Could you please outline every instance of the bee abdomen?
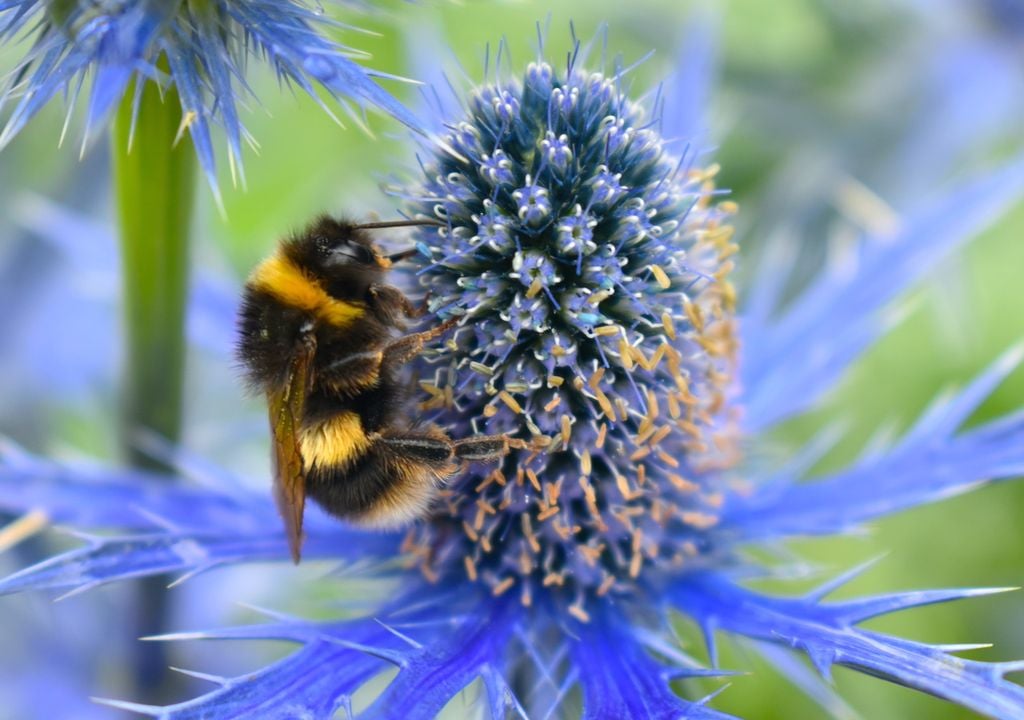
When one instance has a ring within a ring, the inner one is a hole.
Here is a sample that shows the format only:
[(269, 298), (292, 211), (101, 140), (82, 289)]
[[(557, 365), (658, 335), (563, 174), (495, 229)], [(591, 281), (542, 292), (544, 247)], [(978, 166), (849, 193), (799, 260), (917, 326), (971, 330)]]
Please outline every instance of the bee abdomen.
[(380, 527), (398, 527), (427, 516), (438, 495), (443, 482), (457, 470), (450, 444), (445, 437), (399, 435), (383, 437), (375, 434), (367, 438), (369, 443), (364, 452), (352, 457), (349, 464), (314, 464), (307, 474), (306, 492), (330, 513), (357, 523)]

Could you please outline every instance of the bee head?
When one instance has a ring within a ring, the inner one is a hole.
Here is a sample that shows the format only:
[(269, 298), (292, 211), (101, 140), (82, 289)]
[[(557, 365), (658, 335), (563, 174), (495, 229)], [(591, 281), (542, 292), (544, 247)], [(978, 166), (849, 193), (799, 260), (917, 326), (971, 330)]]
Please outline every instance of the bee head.
[(392, 264), (379, 250), (367, 234), (352, 223), (324, 216), (318, 219), (301, 234), (287, 244), (287, 252), (296, 263), (314, 276), (327, 281), (338, 279), (348, 275), (353, 271), (376, 273), (384, 273)]

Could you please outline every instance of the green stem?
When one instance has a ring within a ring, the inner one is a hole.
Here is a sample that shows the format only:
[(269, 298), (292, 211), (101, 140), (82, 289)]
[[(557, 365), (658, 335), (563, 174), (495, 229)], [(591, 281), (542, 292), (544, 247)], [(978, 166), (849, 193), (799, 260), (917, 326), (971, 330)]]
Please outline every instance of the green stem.
[[(120, 441), (132, 466), (168, 471), (138, 449), (139, 432), (152, 432), (174, 444), (180, 438), (185, 351), (185, 316), (188, 287), (188, 256), (196, 172), (194, 154), (188, 142), (174, 144), (183, 115), (178, 96), (173, 88), (161, 92), (153, 81), (145, 81), (133, 130), (133, 89), (129, 89), (118, 111), (113, 133), (113, 159), (115, 192), (121, 244), (125, 347), (126, 353), (121, 396)], [(153, 578), (142, 583), (135, 637), (163, 632), (167, 607), (166, 579)], [(137, 688), (144, 697), (157, 698), (168, 672), (159, 643), (141, 643), (135, 666)]]

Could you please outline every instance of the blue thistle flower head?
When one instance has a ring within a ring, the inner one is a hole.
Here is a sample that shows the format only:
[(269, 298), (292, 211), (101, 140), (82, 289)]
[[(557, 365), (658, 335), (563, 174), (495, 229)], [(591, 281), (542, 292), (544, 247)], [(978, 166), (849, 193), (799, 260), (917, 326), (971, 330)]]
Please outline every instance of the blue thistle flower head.
[[(207, 694), (165, 708), (111, 700), (115, 706), (159, 718), (306, 717), (431, 719), (474, 681), (489, 717), (724, 718), (703, 699), (684, 699), (671, 688), (674, 679), (722, 676), (715, 640), (721, 633), (743, 638), (830, 711), (843, 708), (826, 681), (836, 663), (905, 685), (998, 718), (1024, 718), (1024, 689), (1005, 678), (1022, 663), (976, 661), (956, 655), (966, 647), (913, 642), (860, 627), (861, 622), (900, 610), (991, 593), (987, 588), (916, 591), (838, 601), (828, 595), (865, 568), (858, 568), (797, 597), (767, 594), (744, 587), (743, 577), (773, 572), (741, 552), (744, 545), (848, 532), (875, 518), (1024, 472), (1024, 413), (960, 429), (975, 409), (1020, 362), (1022, 351), (1010, 351), (967, 387), (936, 404), (899, 440), (840, 470), (803, 482), (820, 449), (813, 446), (780, 466), (764, 466), (757, 453), (740, 453), (781, 421), (812, 407), (884, 328), (881, 310), (951, 250), (998, 215), (1024, 191), (1024, 160), (970, 181), (932, 202), (903, 209), (898, 229), (860, 240), (854, 265), (821, 272), (793, 301), (779, 302), (789, 269), (784, 253), (765, 256), (739, 323), (732, 284), (732, 202), (715, 200), (714, 167), (699, 167), (691, 153), (673, 154), (652, 116), (624, 90), (624, 73), (586, 73), (577, 58), (563, 72), (537, 61), (519, 81), (497, 81), (474, 90), (461, 117), (448, 117), (446, 138), (431, 147), (423, 178), (400, 191), (414, 214), (443, 222), (418, 231), (415, 282), (428, 292), (433, 319), (459, 318), (458, 329), (417, 363), (423, 419), (443, 424), (454, 438), (501, 431), (523, 441), (498, 467), (471, 466), (449, 487), (435, 515), (403, 536), (351, 528), (308, 509), (305, 555), (390, 575), (392, 596), (345, 620), (311, 621), (275, 614), (264, 624), (170, 635), (161, 639), (280, 639), (299, 645), (293, 655), (237, 679), (202, 675), (218, 684)], [(0, 581), (0, 592), (53, 588), (72, 594), (119, 579), (166, 573), (192, 575), (223, 564), (290, 557), (273, 503), (220, 473), (212, 487), (190, 487), (144, 475), (49, 462), (9, 449), (0, 468), (0, 508), (79, 527), (120, 529)], [(707, 667), (674, 641), (675, 612), (690, 617), (706, 636)], [(352, 698), (389, 667), (397, 672), (356, 716)], [(790, 650), (804, 653), (816, 675), (792, 660)]]
[(572, 65), (563, 73), (539, 61), (529, 66), (522, 80), (480, 87), (426, 168), (424, 186), (407, 192), (420, 199), (412, 211), (442, 220), (447, 226), (422, 230), (417, 242), (423, 257), (418, 277), (438, 318), (460, 317), (460, 330), (419, 369), (431, 397), (423, 406), (457, 437), (478, 432), (509, 433), (527, 441), (530, 449), (514, 451), (498, 469), (468, 471), (448, 493), (447, 506), (436, 520), (413, 531), (409, 544), (420, 549), (427, 574), (482, 581), (492, 592), (514, 591), (527, 606), (540, 594), (555, 594), (581, 618), (588, 596), (629, 593), (654, 576), (699, 561), (714, 549), (704, 531), (717, 521), (726, 469), (738, 459), (729, 390), (735, 363), (734, 293), (729, 278), (735, 246), (726, 220), (734, 204), (714, 202), (713, 169), (693, 168), (694, 157), (672, 155), (642, 106), (626, 97), (620, 76), (590, 73)]
[[(389, 75), (362, 67), (350, 58), (359, 52), (328, 37), (323, 30), (344, 25), (330, 19), (318, 5), (300, 0), (206, 0), (198, 3), (181, 0), (10, 0), (0, 4), (0, 44), (13, 42), (24, 33), (35, 34), (31, 45), (0, 88), (0, 107), (13, 100), (17, 102), (0, 135), (0, 148), (9, 143), (52, 98), (63, 93), (69, 98), (69, 118), (88, 76), (91, 80), (85, 124), (85, 142), (90, 142), (131, 87), (132, 79), (149, 79), (176, 87), (182, 104), (182, 132), (188, 131), (212, 187), (216, 190), (215, 161), (210, 126), (219, 124), (226, 134), (232, 170), (241, 168), (242, 142), (249, 139), (237, 109), (254, 95), (245, 80), (250, 59), (266, 60), (281, 81), (294, 84), (317, 100), (316, 87), (324, 88), (358, 121), (346, 99), (381, 109), (415, 130), (421, 127), (414, 115), (372, 80)], [(134, 100), (137, 113), (141, 83), (135, 84)]]

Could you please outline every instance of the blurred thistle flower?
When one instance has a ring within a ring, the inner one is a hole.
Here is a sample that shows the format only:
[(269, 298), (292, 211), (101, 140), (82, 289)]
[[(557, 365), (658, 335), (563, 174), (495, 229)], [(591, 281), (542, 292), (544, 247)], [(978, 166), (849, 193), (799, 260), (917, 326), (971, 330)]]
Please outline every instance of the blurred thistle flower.
[(0, 149), (10, 142), (53, 96), (66, 95), (69, 107), (64, 133), (87, 77), (91, 75), (83, 147), (94, 138), (127, 92), (133, 92), (133, 112), (137, 115), (143, 82), (131, 82), (140, 77), (177, 88), (183, 117), (179, 135), (188, 130), (207, 179), (216, 190), (215, 153), (211, 137), (211, 124), (219, 124), (225, 131), (232, 174), (241, 171), (242, 141), (250, 140), (239, 117), (238, 106), (256, 98), (246, 80), (249, 59), (261, 59), (271, 65), (281, 82), (298, 86), (319, 103), (316, 86), (326, 89), (356, 121), (360, 119), (345, 99), (378, 107), (415, 130), (420, 126), (415, 116), (374, 82), (372, 78), (399, 78), (360, 66), (351, 59), (363, 54), (328, 37), (325, 29), (354, 29), (331, 19), (315, 4), (297, 0), (8, 0), (0, 3), (0, 43), (13, 42), (20, 33), (34, 34), (33, 43), (0, 89), (0, 105), (18, 99), (0, 135)]
[[(846, 533), (877, 517), (1024, 472), (1024, 413), (956, 432), (1021, 357), (1012, 351), (963, 391), (936, 404), (900, 442), (814, 482), (800, 482), (822, 450), (816, 443), (781, 467), (764, 468), (753, 451), (772, 426), (813, 406), (883, 329), (879, 311), (953, 248), (1020, 196), (1024, 169), (1017, 165), (967, 184), (936, 203), (906, 213), (895, 233), (863, 241), (851, 265), (823, 271), (795, 302), (779, 306), (789, 264), (777, 254), (763, 264), (739, 324), (730, 277), (735, 246), (727, 221), (737, 208), (714, 188), (715, 167), (698, 167), (693, 152), (673, 153), (653, 112), (627, 97), (625, 71), (586, 73), (579, 47), (564, 71), (536, 61), (521, 80), (500, 78), (473, 91), (461, 117), (449, 117), (445, 144), (432, 148), (421, 184), (403, 190), (414, 213), (443, 219), (447, 227), (419, 231), (419, 284), (430, 289), (433, 316), (464, 318), (452, 339), (419, 364), (425, 415), (461, 436), (476, 432), (511, 432), (532, 443), (494, 468), (472, 467), (450, 488), (435, 517), (403, 535), (364, 532), (309, 510), (305, 556), (339, 561), (394, 582), (392, 598), (351, 619), (320, 623), (275, 614), (269, 624), (170, 635), (162, 639), (282, 639), (303, 645), (297, 652), (261, 670), (234, 679), (205, 676), (220, 685), (206, 696), (163, 708), (110, 700), (112, 705), (161, 718), (272, 718), (353, 716), (353, 696), (390, 665), (398, 671), (359, 718), (431, 718), (477, 679), (489, 716), (571, 717), (578, 702), (585, 718), (719, 718), (724, 714), (675, 693), (671, 681), (730, 674), (718, 667), (716, 632), (755, 639), (765, 654), (830, 709), (839, 701), (772, 644), (803, 652), (825, 680), (834, 664), (849, 666), (1001, 718), (1024, 718), (1024, 690), (1003, 677), (1020, 663), (982, 663), (954, 655), (970, 646), (927, 645), (863, 629), (860, 622), (899, 610), (993, 592), (975, 589), (915, 591), (843, 601), (825, 599), (857, 570), (799, 597), (776, 597), (745, 588), (739, 580), (777, 571), (748, 558), (743, 546), (799, 536)], [(193, 574), (227, 563), (288, 558), (287, 546), (270, 499), (226, 482), (199, 487), (164, 484), (137, 471), (114, 473), (49, 462), (11, 450), (0, 474), (0, 506), (12, 512), (43, 511), (51, 521), (83, 528), (119, 528), (127, 533), (90, 537), (88, 544), (0, 581), (0, 592), (56, 587), (73, 594), (115, 580), (169, 572)], [(674, 611), (689, 617), (705, 632), (710, 668), (684, 653), (673, 639)]]

